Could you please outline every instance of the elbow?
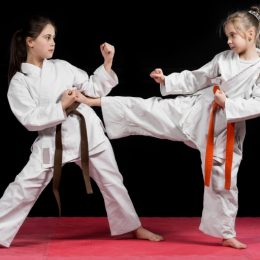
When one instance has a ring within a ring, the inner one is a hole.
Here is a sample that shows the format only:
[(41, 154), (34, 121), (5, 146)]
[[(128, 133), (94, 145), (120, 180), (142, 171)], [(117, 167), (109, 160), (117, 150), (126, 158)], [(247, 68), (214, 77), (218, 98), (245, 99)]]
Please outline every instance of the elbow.
[(33, 132), (34, 131), (38, 131), (43, 130), (41, 129), (43, 128), (38, 125), (27, 124), (23, 124), (24, 127), (29, 131)]
[(28, 120), (24, 119), (20, 121), (23, 126), (29, 131), (33, 132), (34, 131), (40, 131), (47, 127), (45, 127), (41, 124), (38, 122), (37, 123), (32, 121), (33, 120)]

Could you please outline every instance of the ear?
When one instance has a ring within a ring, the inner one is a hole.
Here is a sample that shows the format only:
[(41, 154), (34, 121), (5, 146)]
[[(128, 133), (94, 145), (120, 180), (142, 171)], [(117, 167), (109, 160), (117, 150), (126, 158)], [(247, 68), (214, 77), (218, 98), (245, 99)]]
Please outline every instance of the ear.
[(256, 35), (255, 28), (254, 27), (250, 27), (247, 31), (247, 37), (250, 41), (255, 38), (255, 33)]
[(26, 40), (26, 45), (31, 48), (34, 46), (34, 41), (32, 37), (27, 37)]

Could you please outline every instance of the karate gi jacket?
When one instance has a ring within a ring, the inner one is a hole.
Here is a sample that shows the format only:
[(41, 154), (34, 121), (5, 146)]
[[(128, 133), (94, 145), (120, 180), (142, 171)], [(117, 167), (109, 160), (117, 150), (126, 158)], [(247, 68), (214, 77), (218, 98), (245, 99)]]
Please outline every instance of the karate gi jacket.
[[(245, 126), (245, 120), (260, 116), (260, 59), (258, 59), (241, 70), (239, 56), (231, 50), (220, 53), (213, 58), (213, 60), (197, 70), (191, 71), (185, 70), (180, 73), (173, 73), (165, 77), (165, 85), (161, 85), (161, 95), (185, 95), (185, 101), (183, 109), (180, 107), (182, 113), (179, 124), (181, 129), (189, 138), (192, 142), (187, 142), (188, 145), (198, 149), (205, 155), (210, 111), (214, 100), (213, 86), (218, 85), (225, 93), (227, 97), (225, 104), (225, 109), (220, 109), (216, 112), (215, 123), (214, 142), (215, 144), (214, 157), (221, 162), (225, 159), (226, 137), (226, 127), (228, 122), (235, 122), (235, 151), (242, 156), (242, 146), (246, 131)], [(260, 56), (260, 49), (258, 51)]]
[[(12, 111), (21, 124), (30, 131), (38, 131), (38, 136), (32, 147), (32, 151), (38, 155), (44, 167), (48, 168), (53, 166), (54, 160), (56, 125), (62, 123), (62, 132), (63, 154), (62, 162), (65, 163), (80, 158), (80, 133), (79, 118), (75, 115), (70, 115), (67, 117), (62, 108), (60, 99), (65, 90), (74, 88), (91, 97), (100, 97), (108, 94), (114, 86), (118, 84), (118, 78), (112, 70), (109, 74), (102, 65), (89, 77), (86, 72), (78, 68), (63, 60), (54, 59), (48, 60), (45, 59), (41, 68), (28, 63), (22, 63), (21, 68), (21, 72), (17, 72), (11, 80), (8, 91), (8, 100)], [(92, 108), (84, 104), (80, 104), (77, 109), (84, 117), (86, 122), (90, 155), (101, 151), (105, 137), (103, 124)]]

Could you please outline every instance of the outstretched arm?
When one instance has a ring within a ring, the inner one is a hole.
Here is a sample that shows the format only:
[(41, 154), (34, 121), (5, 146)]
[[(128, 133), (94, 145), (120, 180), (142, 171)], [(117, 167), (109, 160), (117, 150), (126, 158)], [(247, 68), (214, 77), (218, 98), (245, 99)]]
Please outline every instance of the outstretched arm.
[(160, 84), (161, 92), (162, 95), (177, 95), (181, 94), (184, 95), (188, 94), (192, 94), (198, 91), (211, 85), (211, 79), (212, 79), (218, 76), (219, 72), (218, 64), (218, 60), (220, 55), (216, 55), (213, 60), (207, 63), (207, 64), (196, 70), (191, 71), (187, 70), (177, 73), (172, 73), (166, 76), (163, 73), (162, 69), (158, 68), (151, 72), (150, 76), (158, 83)]
[(76, 100), (77, 102), (85, 104), (91, 107), (95, 106), (99, 106), (100, 108), (101, 104), (101, 98), (91, 98), (82, 94), (81, 92), (77, 91), (76, 94)]

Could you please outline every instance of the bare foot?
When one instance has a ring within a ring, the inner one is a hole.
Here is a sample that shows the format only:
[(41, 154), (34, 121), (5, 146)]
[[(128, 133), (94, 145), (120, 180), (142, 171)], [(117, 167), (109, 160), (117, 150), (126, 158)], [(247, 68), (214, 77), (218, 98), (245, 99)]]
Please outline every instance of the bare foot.
[(154, 233), (146, 229), (141, 226), (142, 227), (140, 227), (134, 231), (134, 234), (137, 239), (144, 239), (157, 242), (164, 240), (164, 239), (161, 235), (157, 234)]
[(223, 239), (222, 245), (225, 246), (234, 248), (239, 249), (243, 249), (247, 248), (247, 245), (241, 242), (235, 238), (231, 238), (229, 239)]

